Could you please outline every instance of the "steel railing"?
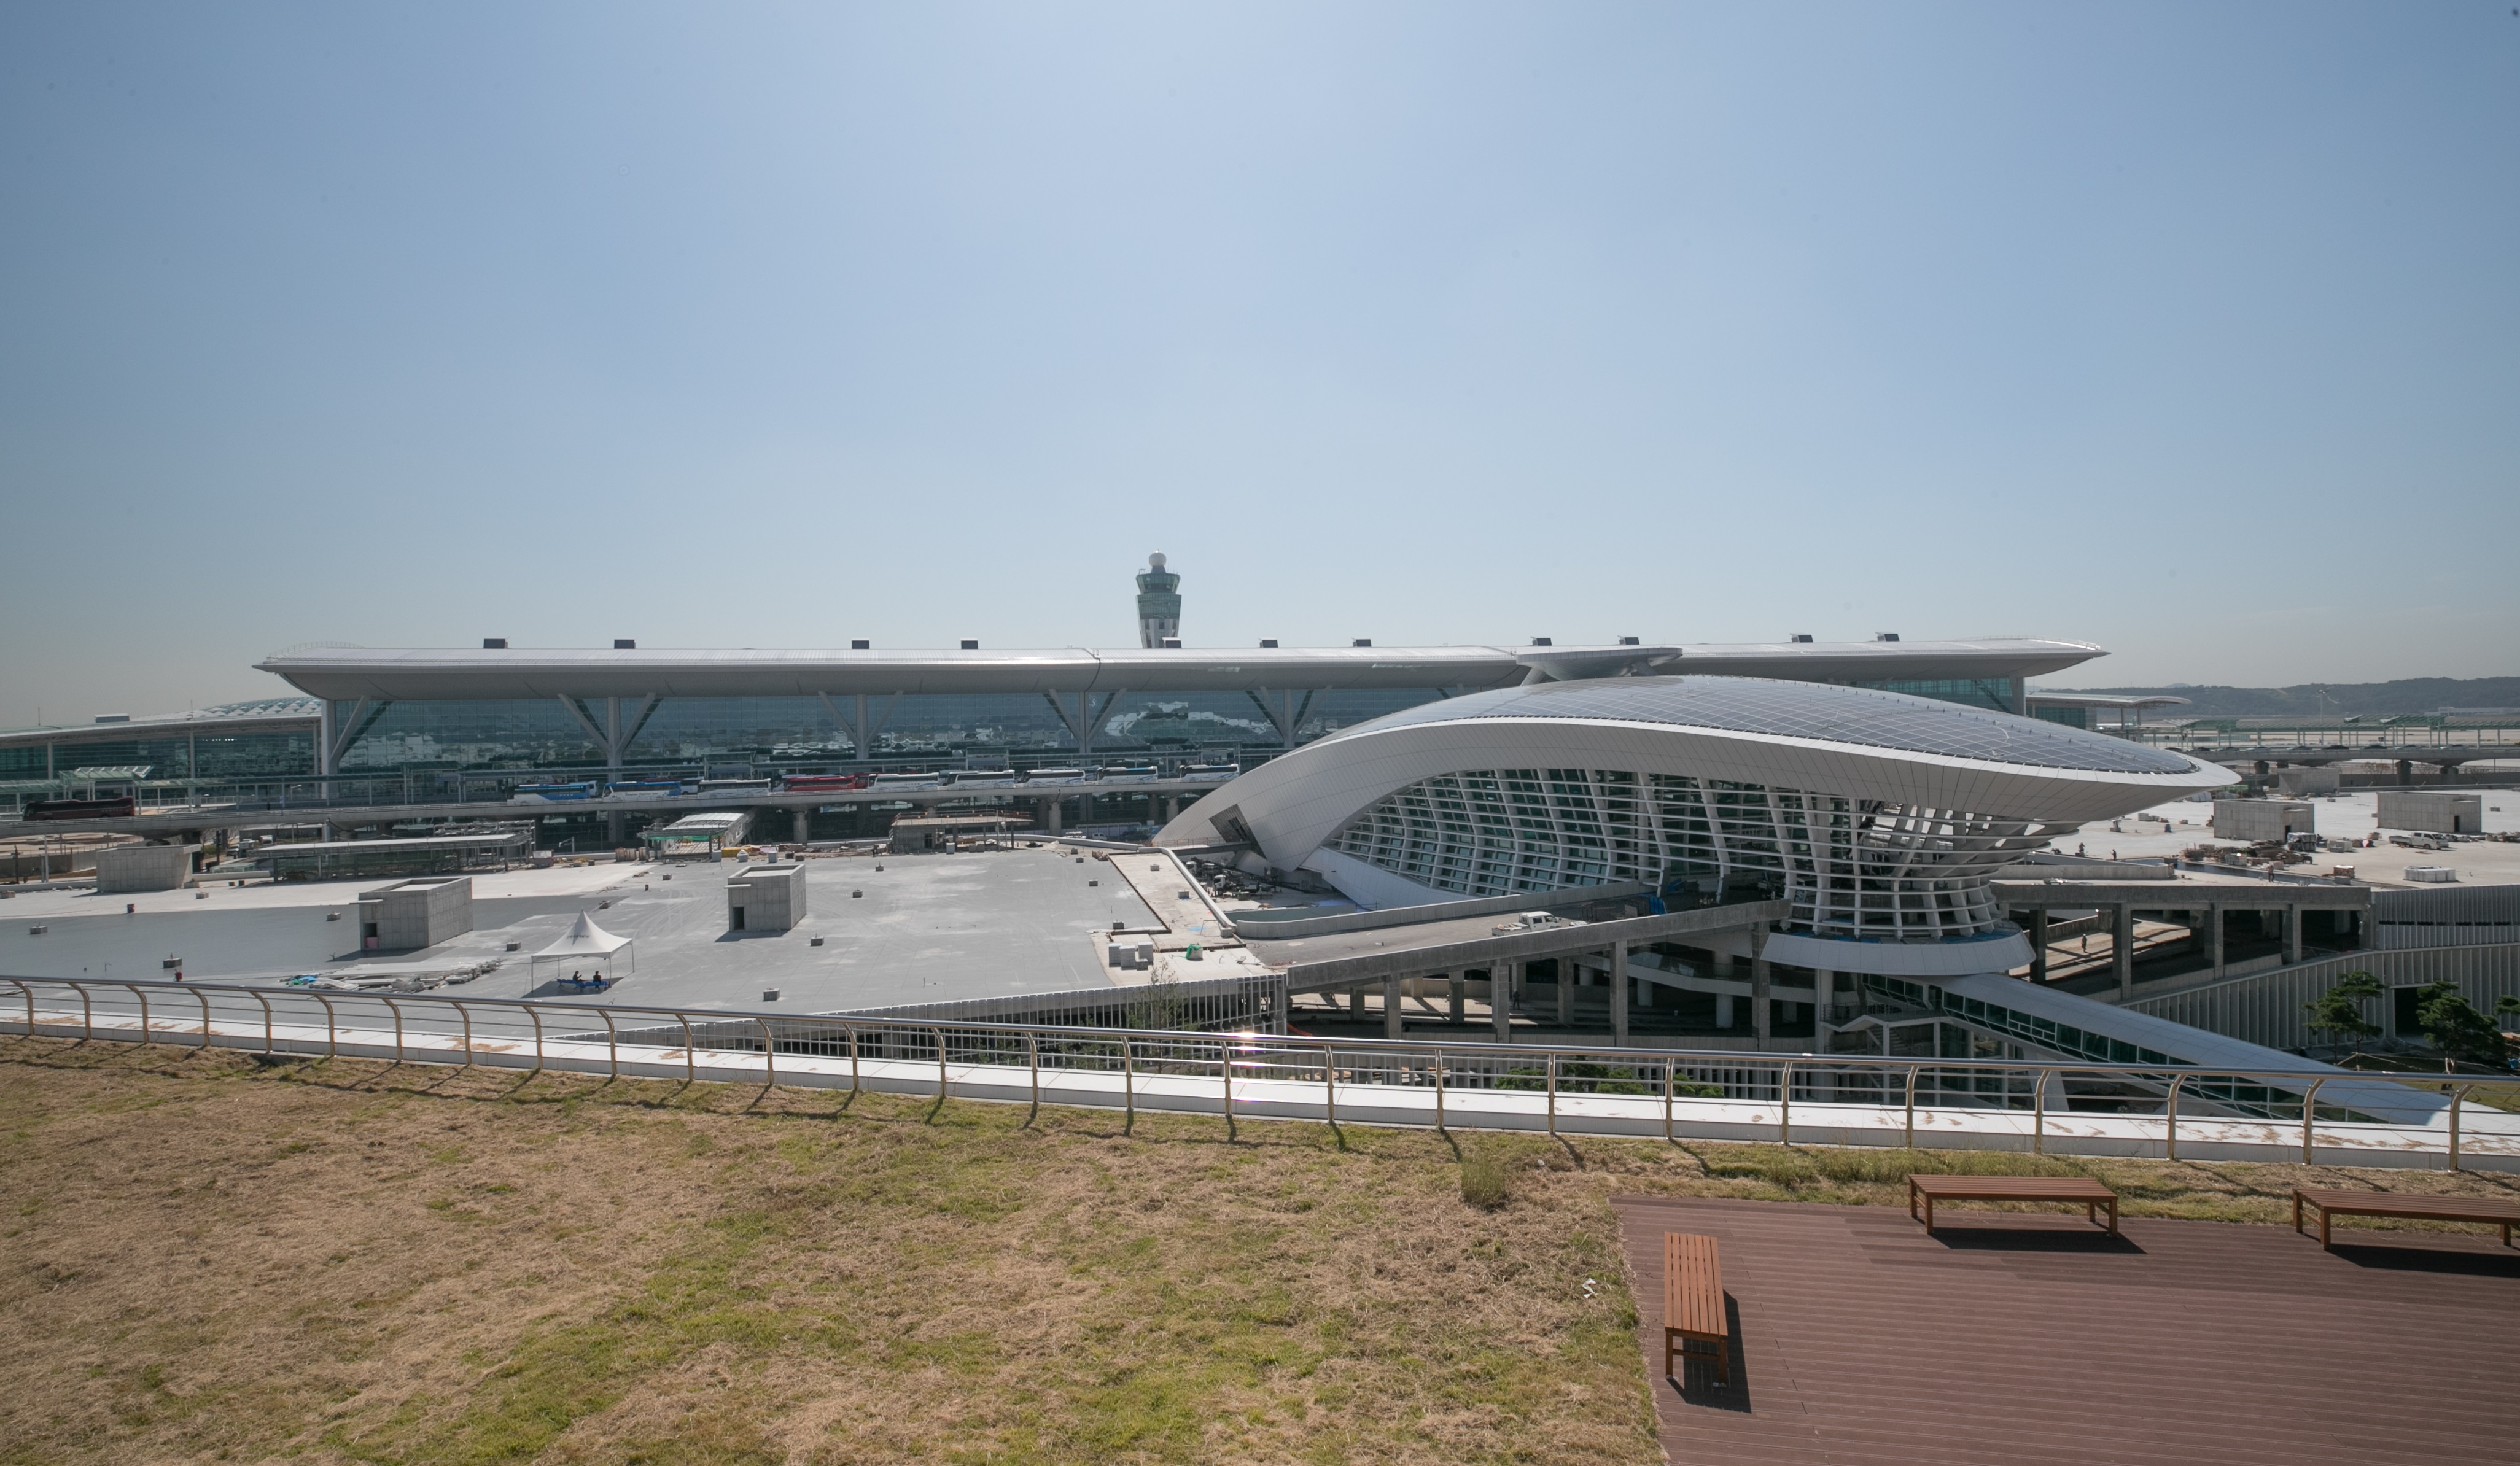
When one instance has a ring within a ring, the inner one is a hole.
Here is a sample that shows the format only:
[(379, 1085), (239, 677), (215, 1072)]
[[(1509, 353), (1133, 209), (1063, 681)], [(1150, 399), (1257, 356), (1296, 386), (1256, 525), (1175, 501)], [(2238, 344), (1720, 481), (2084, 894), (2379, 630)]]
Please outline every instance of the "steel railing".
[(2306, 1073), (1995, 1059), (1623, 1048), (1556, 1044), (1371, 1040), (691, 1009), (606, 1003), (144, 981), (0, 976), (0, 1033), (509, 1069), (899, 1092), (1153, 1110), (1351, 1123), (1816, 1143), (2018, 1149), (2039, 1153), (2315, 1160), (2382, 1165), (2520, 1170), (2520, 1116), (2477, 1102), (2481, 1094), (2520, 1106), (2520, 1079), (2339, 1071)]

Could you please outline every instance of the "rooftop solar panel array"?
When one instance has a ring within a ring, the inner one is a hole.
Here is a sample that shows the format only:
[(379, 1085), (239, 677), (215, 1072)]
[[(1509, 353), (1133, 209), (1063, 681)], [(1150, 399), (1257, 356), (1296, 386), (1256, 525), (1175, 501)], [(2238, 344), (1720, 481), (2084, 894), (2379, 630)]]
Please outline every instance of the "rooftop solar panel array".
[(1782, 736), (2046, 769), (2119, 774), (2184, 775), (2192, 763), (2177, 754), (2060, 725), (1895, 692), (1831, 685), (1714, 676), (1663, 676), (1541, 684), (1470, 694), (1394, 713), (1335, 735), (1343, 737), (1395, 728), (1486, 718), (1555, 718), (1653, 723), (1730, 733)]

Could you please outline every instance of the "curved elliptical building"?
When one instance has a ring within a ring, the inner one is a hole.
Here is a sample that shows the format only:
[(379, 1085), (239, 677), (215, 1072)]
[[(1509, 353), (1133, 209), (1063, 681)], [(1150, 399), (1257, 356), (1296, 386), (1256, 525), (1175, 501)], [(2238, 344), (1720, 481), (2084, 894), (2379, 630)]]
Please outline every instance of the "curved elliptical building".
[(2106, 819), (2228, 782), (2228, 772), (2176, 753), (2014, 715), (1875, 689), (1723, 676), (1635, 676), (1534, 684), (1452, 698), (1389, 715), (1301, 746), (1207, 794), (1157, 835), (1163, 844), (1246, 843), (1268, 867), (1309, 870), (1365, 908), (1416, 905), (1641, 880), (1675, 905), (1754, 892), (1791, 902), (1793, 917), (1766, 950), (1776, 959), (1836, 972), (1908, 977), (2002, 972), (2030, 959), (2029, 941), (2002, 916), (1988, 888), (1991, 876), (2063, 826)]

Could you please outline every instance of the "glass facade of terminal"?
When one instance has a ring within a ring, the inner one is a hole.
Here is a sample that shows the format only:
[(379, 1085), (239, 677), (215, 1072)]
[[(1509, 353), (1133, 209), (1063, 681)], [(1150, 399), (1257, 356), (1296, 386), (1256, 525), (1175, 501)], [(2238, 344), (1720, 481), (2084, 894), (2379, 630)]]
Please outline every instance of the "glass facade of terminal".
[[(1005, 757), (1019, 767), (1058, 763), (1087, 756), (1059, 709), (1042, 694), (993, 694), (870, 696), (866, 710), (869, 755), (856, 749), (856, 698), (780, 697), (668, 698), (659, 702), (628, 744), (625, 765), (886, 763), (958, 763), (969, 757)], [(342, 774), (386, 773), (406, 770), (602, 767), (606, 756), (589, 731), (557, 697), (531, 700), (413, 701), (369, 708), (339, 764)], [(1145, 756), (1265, 756), (1282, 748), (1278, 729), (1256, 696), (1240, 692), (1122, 693), (1092, 698), (1092, 757), (1101, 761)], [(1445, 694), (1431, 689), (1317, 692), (1296, 702), (1296, 741), (1303, 742)], [(606, 707), (581, 702), (590, 722), (605, 726)], [(336, 720), (351, 719), (357, 704), (336, 702)], [(634, 705), (625, 698), (620, 716), (633, 717)]]
[[(313, 732), (304, 725), (264, 732), (193, 733), (179, 724), (133, 725), (126, 733), (119, 726), (66, 728), (52, 741), (18, 741), (0, 746), (0, 782), (21, 783), (64, 778), (82, 768), (146, 767), (149, 780), (249, 779), (310, 774), (316, 767)], [(302, 711), (312, 714), (316, 704), (304, 699)], [(213, 716), (235, 710), (222, 708), (203, 710)]]

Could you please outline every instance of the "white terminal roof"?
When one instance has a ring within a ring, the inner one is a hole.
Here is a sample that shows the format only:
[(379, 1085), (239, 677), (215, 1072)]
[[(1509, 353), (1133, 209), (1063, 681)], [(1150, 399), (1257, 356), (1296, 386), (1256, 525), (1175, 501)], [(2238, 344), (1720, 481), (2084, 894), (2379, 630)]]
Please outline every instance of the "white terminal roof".
[(1329, 736), (1328, 741), (1413, 726), (1491, 718), (1608, 720), (1806, 739), (2040, 768), (2136, 774), (2186, 775), (2195, 761), (2125, 739), (1997, 712), (1879, 690), (1731, 676), (1671, 676), (1535, 685), (1452, 698), (1396, 713)]
[(1532, 676), (1588, 677), (1656, 668), (1820, 682), (1930, 681), (2029, 677), (2051, 673), (2106, 653), (2088, 643), (1982, 638), (1970, 641), (1513, 647), (1483, 645), (1418, 647), (920, 650), (561, 648), (372, 648), (331, 645), (292, 647), (256, 664), (316, 698), (406, 701), (624, 696), (723, 696), (1371, 689), (1501, 688)]
[(1476, 770), (1575, 769), (1634, 772), (1789, 789), (1998, 819), (2064, 822), (2109, 818), (2229, 781), (2227, 771), (2181, 754), (2059, 725), (1899, 693), (1819, 684), (1728, 677), (1641, 677), (1524, 687), (1453, 698), (1374, 719), (1286, 753), (1208, 793), (1157, 835), (1168, 846), (1251, 837), (1272, 865), (1293, 869), (1374, 800), (1426, 778)]

